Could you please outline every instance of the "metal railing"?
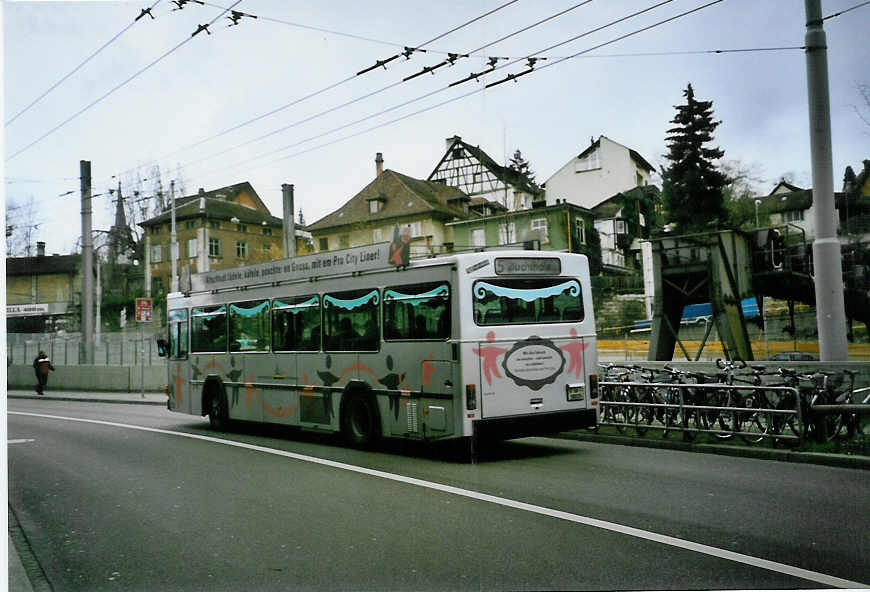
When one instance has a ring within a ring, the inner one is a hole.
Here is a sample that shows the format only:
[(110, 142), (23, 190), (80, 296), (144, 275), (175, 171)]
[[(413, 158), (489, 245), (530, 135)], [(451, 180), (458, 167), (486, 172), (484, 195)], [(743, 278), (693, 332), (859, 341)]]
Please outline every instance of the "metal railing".
[(694, 440), (699, 433), (710, 434), (722, 440), (738, 437), (751, 444), (767, 441), (795, 446), (800, 444), (806, 433), (804, 406), (798, 389), (784, 386), (760, 386), (707, 383), (599, 382), (601, 413), (600, 425), (616, 427), (623, 434), (630, 428), (641, 437), (649, 430), (663, 431), (666, 438), (670, 433), (680, 433), (684, 440)]
[[(94, 348), (94, 365), (115, 366), (148, 366), (165, 364), (165, 360), (158, 356), (154, 336), (146, 334), (143, 341), (139, 334), (128, 334), (104, 334)], [(7, 343), (7, 364), (25, 365), (30, 364), (40, 351), (44, 351), (55, 365), (79, 365), (82, 358), (82, 341), (79, 337), (67, 338), (52, 335), (35, 335), (21, 343)]]

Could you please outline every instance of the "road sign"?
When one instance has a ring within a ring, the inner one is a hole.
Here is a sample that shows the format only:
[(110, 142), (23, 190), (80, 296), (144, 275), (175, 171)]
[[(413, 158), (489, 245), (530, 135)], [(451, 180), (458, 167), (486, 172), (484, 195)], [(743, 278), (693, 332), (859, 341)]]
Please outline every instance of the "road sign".
[(136, 298), (136, 322), (152, 322), (152, 298)]

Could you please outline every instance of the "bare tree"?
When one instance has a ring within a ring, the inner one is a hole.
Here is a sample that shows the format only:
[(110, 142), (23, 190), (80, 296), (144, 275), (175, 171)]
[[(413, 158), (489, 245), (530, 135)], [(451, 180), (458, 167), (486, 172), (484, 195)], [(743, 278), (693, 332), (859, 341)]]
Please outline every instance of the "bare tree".
[(863, 101), (863, 108), (853, 104), (852, 106), (856, 114), (866, 126), (870, 127), (870, 85), (859, 83), (856, 86), (857, 90)]
[(34, 198), (31, 194), (26, 199), (20, 200), (10, 197), (6, 200), (5, 208), (6, 218), (6, 256), (28, 256), (32, 254), (31, 250), (35, 243), (36, 230), (41, 225), (41, 220), (37, 214), (37, 205)]

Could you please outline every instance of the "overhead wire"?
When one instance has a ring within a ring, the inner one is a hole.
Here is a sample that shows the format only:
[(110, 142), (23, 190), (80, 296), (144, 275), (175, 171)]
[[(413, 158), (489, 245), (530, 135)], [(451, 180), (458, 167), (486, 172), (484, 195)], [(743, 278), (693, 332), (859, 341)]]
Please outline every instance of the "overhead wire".
[[(11, 155), (5, 159), (7, 162), (29, 149), (73, 120), (124, 86), (179, 49), (184, 45), (193, 39), (193, 35), (186, 38), (172, 48), (150, 63), (78, 111), (68, 118)], [(211, 25), (223, 16), (223, 12), (211, 20), (206, 27)], [(237, 5), (243, 0), (236, 0), (232, 7)], [(231, 10), (228, 7), (225, 12)]]
[[(118, 39), (128, 30), (136, 24), (140, 19), (137, 17), (89, 56), (71, 71), (64, 76), (12, 117), (4, 123), (7, 127), (18, 118), (64, 82), (90, 61)], [(155, 8), (163, 0), (156, 0), (147, 10)]]
[[(286, 155), (254, 167), (253, 170), (266, 166), (344, 141), (440, 107), (484, 91), (487, 87), (481, 87), (472, 91), (443, 101), (391, 120), (301, 151)], [(725, 0), (714, 0), (696, 8), (686, 11), (591, 47), (560, 60), (548, 63), (546, 67), (554, 65), (617, 42), (720, 3)], [(247, 160), (207, 172), (200, 176), (207, 178), (219, 172), (223, 172), (250, 162), (254, 159)], [(347, 124), (305, 140), (310, 141), (323, 137), (353, 124)], [(353, 125), (373, 118), (399, 107), (395, 106), (356, 121)], [(446, 89), (439, 89), (400, 105), (403, 106), (433, 95)], [(277, 150), (255, 157), (259, 159), (286, 149), (288, 145)], [(671, 1), (667, 0), (634, 14), (634, 16)], [(631, 16), (618, 19), (610, 24), (622, 22)], [(549, 48), (560, 46), (567, 42), (563, 42)], [(585, 36), (581, 34), (573, 39)], [(594, 30), (600, 30), (604, 27), (599, 27)]]
[(870, 5), (870, 0), (862, 2), (849, 8), (839, 11), (823, 17), (823, 21), (840, 16), (851, 11), (865, 6)]
[[(396, 87), (415, 77), (411, 76), (360, 96), (310, 116), (246, 141), (242, 143), (187, 163), (188, 166), (197, 164), (251, 144), (268, 138), (323, 116)], [(557, 12), (530, 25), (503, 36), (496, 40), (488, 43), (473, 51), (479, 51), (547, 22), (581, 6), (592, 2), (592, 0), (584, 0), (566, 9)], [(427, 97), (434, 93), (429, 93), (418, 99)]]
[[(171, 154), (176, 154), (194, 148), (270, 116), (280, 112), (307, 100), (315, 97), (355, 79), (357, 75), (352, 75), (269, 111), (203, 139), (186, 146)], [(502, 4), (441, 34), (425, 42), (416, 45), (415, 48), (422, 48), (444, 37), (449, 34), (478, 21), (517, 2), (519, 0), (510, 0)]]

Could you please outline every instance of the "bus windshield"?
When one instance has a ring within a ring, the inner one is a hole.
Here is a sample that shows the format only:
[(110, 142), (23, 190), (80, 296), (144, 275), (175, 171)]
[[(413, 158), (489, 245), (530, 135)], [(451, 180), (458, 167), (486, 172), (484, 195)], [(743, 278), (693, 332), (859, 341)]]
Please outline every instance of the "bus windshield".
[(537, 278), (511, 279), (502, 278), (477, 281), (473, 287), (474, 320), (479, 326), (518, 324), (574, 322), (582, 321), (584, 317), (583, 303), (579, 281), (575, 279), (557, 278)]

